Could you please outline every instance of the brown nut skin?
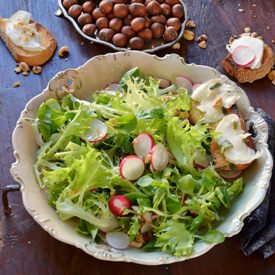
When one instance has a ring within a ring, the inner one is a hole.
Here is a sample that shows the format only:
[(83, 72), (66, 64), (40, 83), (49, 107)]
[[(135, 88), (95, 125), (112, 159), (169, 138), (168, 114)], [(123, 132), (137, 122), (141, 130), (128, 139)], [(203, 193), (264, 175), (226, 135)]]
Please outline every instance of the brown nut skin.
[(163, 39), (168, 42), (170, 42), (174, 40), (178, 37), (178, 33), (175, 27), (171, 26), (170, 26), (166, 28), (164, 33), (163, 35)]
[(138, 36), (143, 39), (144, 42), (148, 42), (152, 40), (153, 36), (152, 30), (148, 28), (146, 28), (138, 32)]
[(117, 33), (113, 36), (112, 41), (112, 42), (115, 46), (120, 47), (126, 47), (128, 40), (127, 36), (125, 34), (119, 33)]
[(114, 31), (112, 29), (108, 28), (103, 28), (105, 29), (101, 29), (98, 34), (98, 38), (101, 40), (108, 42), (110, 42), (111, 41), (114, 34)]
[(109, 28), (110, 28), (116, 32), (119, 32), (121, 29), (123, 25), (123, 21), (121, 19), (117, 18), (114, 18), (110, 20), (109, 24)]
[(132, 38), (135, 34), (135, 30), (134, 32), (130, 26), (123, 26), (121, 30), (121, 33), (125, 34), (128, 38)]
[(181, 23), (180, 19), (173, 17), (174, 18), (169, 18), (166, 22), (166, 26), (171, 26), (175, 27), (178, 32), (181, 28)]
[(171, 7), (175, 5), (175, 4), (179, 4), (181, 2), (178, 0), (165, 0), (165, 3), (169, 5)]
[(155, 38), (159, 38), (162, 37), (165, 28), (163, 24), (159, 23), (154, 23), (151, 25), (151, 29), (153, 33), (153, 37)]
[(161, 4), (162, 13), (164, 16), (169, 17), (171, 14), (172, 9), (171, 8), (168, 4), (164, 3)]
[(83, 12), (87, 13), (91, 13), (96, 7), (95, 3), (91, 1), (89, 1), (85, 2), (82, 6)]
[(78, 17), (77, 21), (80, 26), (83, 26), (92, 22), (92, 16), (88, 13), (83, 13)]
[(125, 18), (128, 14), (129, 13), (128, 6), (126, 4), (120, 3), (122, 4), (115, 4), (113, 8), (113, 12), (115, 17), (120, 18)]
[(144, 47), (144, 42), (142, 38), (138, 37), (132, 37), (129, 41), (129, 47), (134, 50), (142, 50)]
[(160, 3), (155, 0), (152, 1), (147, 4), (147, 11), (148, 11), (150, 15), (157, 15), (161, 14), (162, 10), (160, 4)]
[(78, 18), (82, 11), (82, 6), (78, 5), (79, 4), (75, 4), (73, 5), (69, 8), (68, 13), (71, 17), (76, 18)]
[(172, 8), (172, 15), (175, 17), (180, 19), (184, 17), (184, 7), (180, 4), (175, 4)]
[(104, 0), (100, 2), (99, 5), (100, 10), (105, 14), (107, 14), (111, 12), (113, 8), (113, 2), (110, 0)]
[(134, 18), (131, 22), (131, 28), (135, 31), (137, 32), (141, 30), (145, 27), (145, 22), (146, 20), (142, 17), (138, 17)]
[(160, 23), (165, 25), (166, 21), (166, 17), (162, 14), (160, 15), (156, 15), (151, 17), (151, 20), (154, 24), (155, 22)]
[(63, 2), (62, 2), (64, 7), (67, 9), (69, 9), (72, 5), (77, 4), (78, 4), (78, 1), (76, 0), (63, 0)]
[(109, 20), (105, 17), (101, 17), (96, 20), (96, 25), (99, 30), (103, 29), (104, 28), (108, 28), (109, 24)]
[(86, 24), (88, 25), (84, 25), (82, 29), (82, 30), (85, 34), (89, 36), (93, 36), (96, 30), (96, 25), (94, 24)]
[(130, 25), (131, 22), (133, 18), (131, 14), (127, 14), (129, 15), (123, 19), (125, 20), (123, 20), (125, 26)]
[(116, 4), (128, 2), (124, 0), (112, 0), (113, 4)]
[(102, 17), (105, 17), (105, 14), (101, 12), (102, 11), (98, 8), (95, 8), (92, 13), (92, 17), (94, 20), (95, 22), (98, 18)]
[(164, 0), (156, 0), (161, 4), (165, 2), (165, 0)]
[(116, 17), (114, 16), (113, 12), (109, 13), (105, 16), (110, 20), (114, 18)]
[(145, 18), (145, 27), (147, 28), (151, 26), (152, 22), (150, 18), (146, 17)]
[(145, 2), (142, 0), (131, 0), (131, 4), (134, 3), (139, 3), (143, 4)]
[(132, 16), (135, 17), (145, 17), (147, 14), (147, 10), (145, 6), (141, 3), (133, 3), (129, 5), (129, 10)]

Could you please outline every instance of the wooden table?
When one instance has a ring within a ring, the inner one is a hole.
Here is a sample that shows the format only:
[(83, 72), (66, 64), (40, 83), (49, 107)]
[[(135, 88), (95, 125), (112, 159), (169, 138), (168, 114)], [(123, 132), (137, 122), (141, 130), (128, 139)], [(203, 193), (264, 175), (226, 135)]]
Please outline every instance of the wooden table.
[[(51, 237), (36, 224), (23, 207), (20, 192), (9, 194), (11, 204), (13, 211), (11, 216), (5, 217), (2, 213), (2, 206), (0, 203), (0, 274), (4, 275), (25, 274), (41, 275), (48, 274), (58, 275), (63, 274), (155, 274), (159, 275), (170, 274), (235, 274), (275, 274), (275, 255), (267, 260), (263, 260), (256, 252), (249, 257), (244, 256), (240, 250), (238, 236), (228, 239), (222, 244), (217, 246), (204, 256), (191, 260), (166, 266), (159, 266), (151, 267), (127, 263), (116, 263), (100, 261), (71, 246), (60, 242)], [(48, 82), (57, 72), (70, 67), (77, 67), (93, 56), (110, 52), (109, 48), (86, 42), (73, 28), (70, 22), (54, 15), (57, 8), (57, 1), (53, 0), (42, 1), (20, 0), (12, 1), (0, 0), (0, 15), (7, 18), (16, 11), (21, 9), (30, 11), (37, 20), (47, 27), (57, 40), (60, 47), (67, 44), (70, 48), (70, 54), (67, 61), (59, 58), (56, 52), (52, 60), (43, 67), (43, 72), (40, 76), (31, 74), (27, 77), (14, 74), (15, 62), (1, 41), (0, 44), (0, 124), (2, 128), (0, 136), (0, 150), (1, 188), (14, 182), (9, 173), (10, 165), (14, 160), (12, 153), (11, 134), (21, 111), (29, 99), (41, 92)], [(208, 37), (207, 49), (200, 49), (196, 43), (181, 42), (181, 47), (178, 51), (170, 49), (156, 53), (161, 56), (167, 53), (177, 53), (182, 56), (190, 63), (210, 65), (222, 71), (221, 60), (226, 54), (225, 45), (230, 34), (237, 34), (243, 32), (244, 27), (250, 27), (254, 31), (263, 36), (265, 41), (275, 49), (270, 40), (275, 39), (275, 0), (258, 0), (250, 1), (186, 0), (190, 17), (195, 20), (198, 26), (195, 31), (197, 35), (206, 33)], [(262, 108), (275, 119), (275, 88), (267, 78), (252, 84), (242, 85), (251, 101), (253, 106)], [(13, 88), (14, 81), (21, 81), (21, 87)], [(244, 13), (238, 10), (243, 9)]]

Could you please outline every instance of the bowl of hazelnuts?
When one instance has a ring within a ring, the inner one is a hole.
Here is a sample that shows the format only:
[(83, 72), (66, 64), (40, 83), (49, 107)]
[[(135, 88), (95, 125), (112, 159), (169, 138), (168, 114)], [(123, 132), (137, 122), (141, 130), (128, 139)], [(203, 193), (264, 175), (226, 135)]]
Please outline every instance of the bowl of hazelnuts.
[(108, 46), (115, 50), (121, 51), (134, 50), (139, 50), (150, 53), (169, 47), (176, 43), (183, 35), (187, 19), (187, 11), (185, 3), (181, 0), (58, 0), (61, 9), (65, 17), (69, 19), (80, 34), (88, 40)]

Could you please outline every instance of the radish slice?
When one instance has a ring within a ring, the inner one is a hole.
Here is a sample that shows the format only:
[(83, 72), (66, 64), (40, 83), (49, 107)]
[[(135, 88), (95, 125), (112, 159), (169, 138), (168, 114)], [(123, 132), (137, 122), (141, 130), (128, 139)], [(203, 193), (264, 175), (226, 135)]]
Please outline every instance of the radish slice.
[(192, 89), (193, 87), (193, 91), (194, 90), (202, 84), (200, 83), (197, 83), (193, 84)]
[(176, 76), (176, 80), (175, 83), (177, 87), (178, 88), (182, 87), (185, 88), (190, 94), (193, 90), (192, 83), (188, 78), (181, 76), (177, 77)]
[(133, 140), (133, 147), (136, 154), (138, 156), (142, 158), (144, 158), (149, 154), (151, 150), (154, 146), (155, 145), (153, 137), (150, 134), (144, 133), (140, 134)]
[(91, 127), (89, 133), (86, 134), (85, 138), (87, 141), (95, 143), (95, 142), (99, 142), (105, 139), (107, 135), (108, 132), (106, 131), (108, 130), (106, 124), (98, 119), (94, 119), (91, 123)]
[(254, 51), (250, 48), (246, 46), (237, 46), (232, 53), (232, 57), (234, 62), (238, 65), (242, 67), (246, 67), (250, 65), (255, 59), (256, 55)]
[(116, 216), (123, 216), (123, 213), (125, 209), (129, 209), (131, 206), (131, 201), (127, 197), (120, 195), (116, 196), (115, 196), (110, 199), (108, 205), (111, 212)]
[(140, 177), (141, 177), (144, 172), (145, 168), (145, 166), (143, 161), (140, 157), (132, 155), (126, 157), (121, 161), (119, 169), (121, 177), (131, 181), (136, 180)]
[(126, 249), (129, 245), (129, 237), (126, 233), (120, 232), (108, 232), (105, 237), (108, 244), (112, 247), (116, 249)]
[(167, 149), (161, 144), (156, 144), (152, 149), (150, 153), (151, 154), (151, 158), (150, 160), (152, 168), (155, 171), (161, 171), (165, 168), (167, 167), (169, 160), (169, 155)]
[(233, 179), (238, 177), (241, 173), (241, 171), (218, 171), (219, 175), (224, 178), (229, 179)]

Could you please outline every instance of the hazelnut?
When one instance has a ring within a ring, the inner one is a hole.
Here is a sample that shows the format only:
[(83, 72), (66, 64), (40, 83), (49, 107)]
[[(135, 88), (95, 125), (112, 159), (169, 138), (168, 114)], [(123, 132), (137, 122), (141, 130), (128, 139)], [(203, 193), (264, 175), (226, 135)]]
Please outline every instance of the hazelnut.
[(83, 13), (78, 17), (77, 21), (80, 26), (83, 26), (92, 22), (92, 16), (88, 13)]
[(114, 34), (114, 31), (113, 30), (108, 28), (103, 28), (105, 29), (101, 29), (98, 34), (98, 38), (101, 40), (108, 42), (111, 41)]
[(109, 24), (109, 28), (110, 28), (116, 32), (119, 32), (121, 29), (123, 25), (123, 21), (121, 19), (117, 18), (113, 18), (113, 20), (112, 18)]
[(172, 26), (169, 26), (166, 28), (165, 29), (163, 37), (165, 41), (169, 42), (174, 40), (178, 37), (178, 33), (176, 28)]
[(29, 75), (29, 72), (25, 71), (27, 72), (22, 72), (22, 75), (27, 76)]
[(176, 42), (178, 43), (175, 43), (172, 47), (172, 49), (180, 49), (181, 47), (180, 43)]
[(198, 45), (200, 48), (205, 49), (207, 45), (206, 42), (207, 41), (201, 41)]
[(20, 73), (22, 69), (18, 66), (18, 68), (17, 66), (14, 70), (18, 75)]
[(96, 7), (95, 3), (91, 1), (89, 1), (85, 2), (82, 6), (83, 12), (87, 13), (91, 13)]
[(208, 39), (206, 35), (204, 34), (202, 35), (201, 35), (196, 38), (196, 42), (207, 41)]
[(151, 26), (152, 22), (150, 18), (146, 17), (145, 18), (145, 27), (147, 28)]
[(13, 87), (15, 88), (21, 86), (21, 83), (19, 81), (15, 81), (17, 82), (14, 82)]
[(113, 2), (110, 0), (104, 0), (100, 2), (99, 5), (100, 10), (105, 14), (107, 14), (111, 12), (113, 8)]
[(184, 17), (184, 9), (182, 5), (183, 4), (175, 4), (172, 8), (172, 14), (173, 16), (178, 18), (180, 19)]
[(142, 17), (138, 17), (134, 18), (131, 22), (131, 26), (133, 30), (137, 32), (141, 30), (145, 27), (145, 19)]
[(165, 0), (165, 3), (172, 7), (173, 6), (176, 4), (179, 4), (181, 2), (178, 0)]
[(78, 1), (76, 0), (63, 0), (63, 6), (67, 9), (69, 9), (72, 5), (77, 4), (78, 4)]
[(122, 3), (120, 4), (115, 4), (113, 8), (113, 12), (115, 17), (120, 18), (125, 18), (128, 14), (128, 6), (126, 4), (122, 4)]
[(95, 8), (92, 13), (92, 17), (94, 20), (95, 22), (98, 18), (102, 17), (105, 17), (104, 12), (103, 14), (99, 8)]
[(143, 4), (139, 3), (134, 3), (129, 5), (129, 10), (130, 12), (133, 17), (145, 17), (147, 14), (147, 10), (145, 6)]
[(35, 65), (34, 67), (33, 65), (32, 72), (35, 74), (40, 74), (42, 71), (42, 67), (37, 65)]
[(181, 23), (180, 19), (179, 19), (175, 17), (171, 17), (173, 18), (169, 18), (166, 22), (167, 27), (168, 26), (172, 26), (176, 28), (177, 31), (181, 29)]
[(96, 25), (99, 30), (103, 29), (104, 28), (108, 28), (109, 24), (109, 20), (105, 17), (101, 17), (96, 20)]
[(273, 70), (269, 72), (268, 77), (272, 82), (275, 78), (275, 70)]
[(19, 65), (18, 65), (22, 72), (29, 72), (30, 71), (30, 67), (29, 66), (26, 62), (20, 62)]
[(160, 4), (155, 0), (151, 1), (150, 1), (147, 6), (147, 11), (148, 9), (149, 14), (153, 15), (157, 15), (161, 13), (162, 11)]
[(69, 53), (69, 47), (68, 46), (64, 46), (60, 48), (58, 52), (59, 57), (63, 58), (64, 57), (68, 55)]
[(152, 30), (148, 28), (146, 28), (138, 32), (138, 36), (143, 39), (144, 42), (148, 42), (152, 40), (153, 36)]
[(111, 12), (106, 15), (108, 19), (112, 19), (116, 17), (114, 16), (113, 12)]
[(131, 49), (138, 50), (142, 50), (144, 47), (144, 42), (142, 38), (138, 37), (132, 37), (129, 41), (129, 46)]
[(127, 45), (128, 39), (126, 35), (121, 33), (117, 33), (113, 36), (112, 41), (112, 42), (115, 46), (120, 47), (125, 47)]
[(196, 24), (193, 20), (189, 20), (186, 24), (186, 27), (192, 28), (196, 28), (197, 25)]
[(130, 26), (123, 26), (121, 30), (121, 33), (125, 34), (128, 38), (130, 38), (134, 36), (135, 34), (135, 33)]
[(124, 25), (130, 25), (132, 19), (133, 19), (131, 14), (128, 14), (128, 16), (124, 18)]
[(153, 37), (155, 38), (159, 38), (162, 37), (162, 36), (164, 32), (164, 25), (160, 23), (154, 23), (151, 25), (151, 29), (153, 33)]
[(168, 4), (164, 3), (161, 4), (162, 14), (166, 16), (166, 17), (170, 16), (171, 12), (171, 8)]
[(86, 35), (90, 36), (94, 35), (94, 34), (96, 30), (96, 25), (94, 24), (86, 24), (88, 25), (84, 25), (82, 29), (82, 30)]
[(80, 5), (76, 4), (73, 5), (69, 8), (68, 13), (71, 17), (76, 18), (78, 18), (82, 11), (82, 7)]
[(184, 35), (183, 35), (186, 40), (189, 41), (193, 41), (195, 37), (195, 35), (192, 31), (186, 30), (184, 31)]
[(151, 20), (154, 24), (155, 22), (160, 23), (165, 25), (166, 21), (166, 17), (162, 14), (160, 15), (156, 15), (151, 17)]

